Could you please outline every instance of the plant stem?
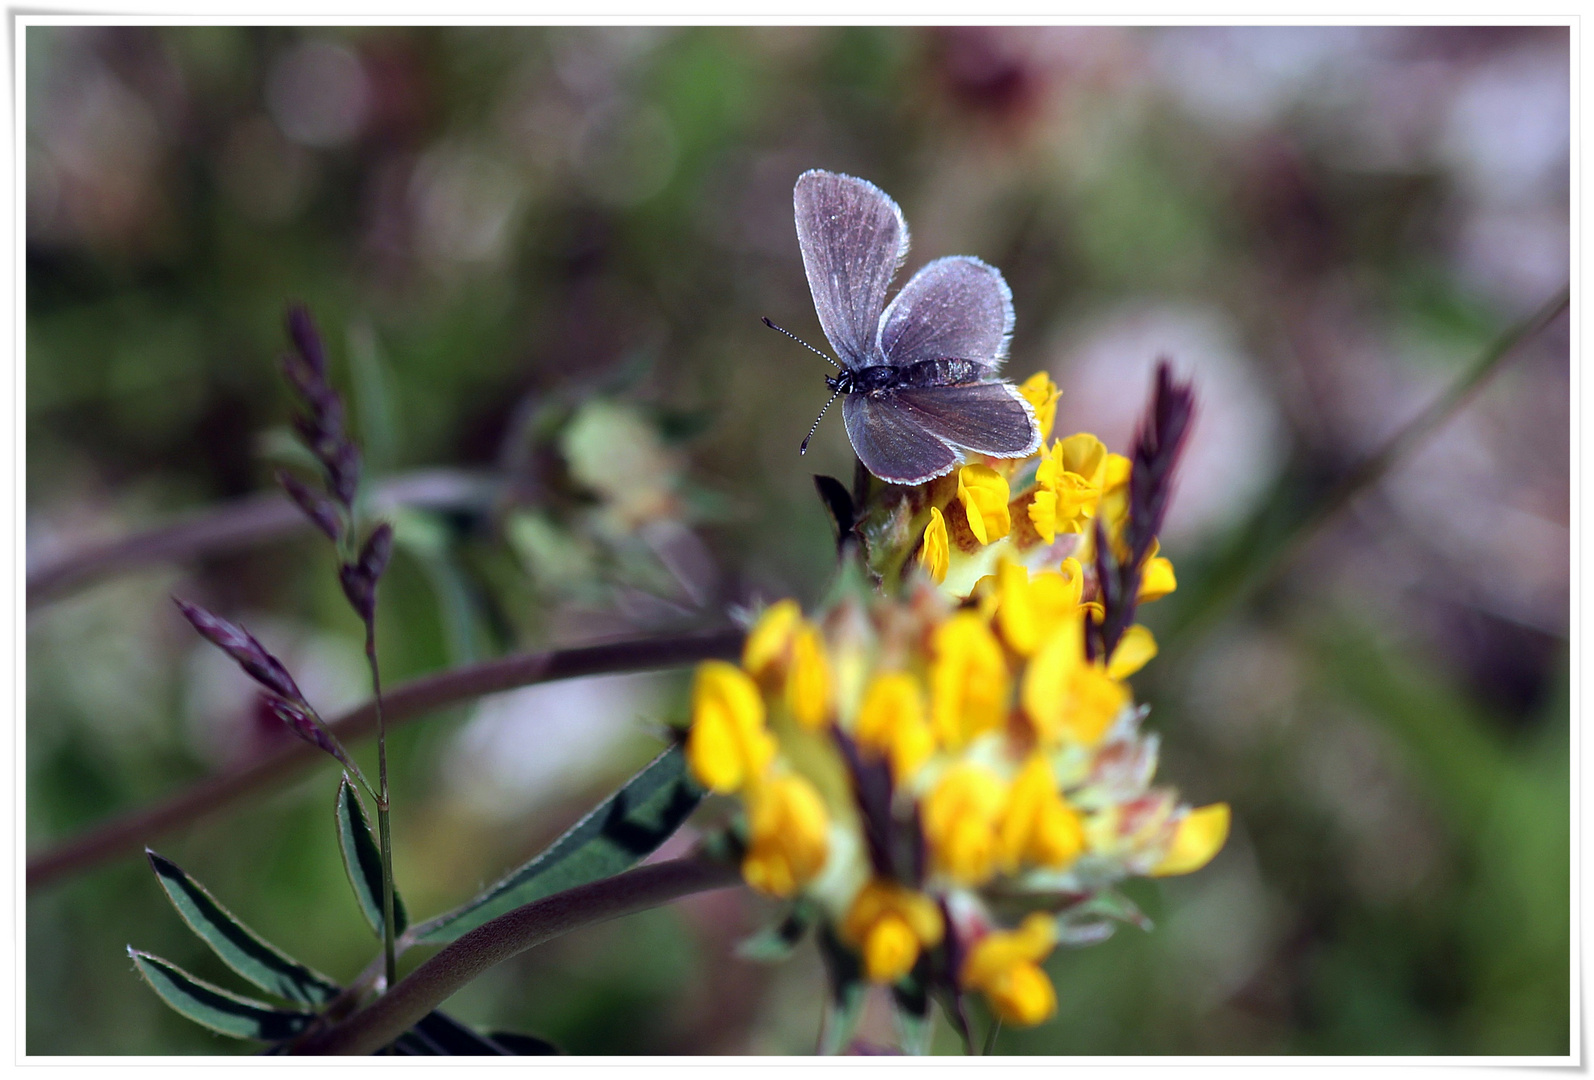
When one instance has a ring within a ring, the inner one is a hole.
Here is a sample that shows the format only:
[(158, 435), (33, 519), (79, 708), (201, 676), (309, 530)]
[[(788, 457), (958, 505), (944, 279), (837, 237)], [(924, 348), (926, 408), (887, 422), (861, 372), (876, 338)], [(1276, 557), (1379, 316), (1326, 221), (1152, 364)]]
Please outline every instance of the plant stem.
[[(545, 652), (523, 653), (450, 670), (401, 685), (385, 697), (384, 715), (396, 724), (463, 701), (532, 684), (604, 674), (664, 669), (689, 665), (708, 658), (733, 659), (740, 653), (743, 632), (727, 628), (694, 634), (635, 639)], [(134, 856), (161, 834), (227, 807), (260, 790), (274, 786), (307, 767), (327, 760), (320, 751), (295, 740), (242, 766), (218, 772), (160, 803), (112, 818), (28, 860), (27, 887), (31, 890), (119, 856)], [(333, 721), (328, 727), (347, 743), (375, 729), (375, 705), (370, 702)]]
[[(202, 556), (246, 550), (309, 530), (310, 523), (291, 501), (279, 493), (262, 493), (203, 510), (172, 523), (61, 554), (28, 568), (26, 606), (30, 610), (112, 575), (150, 565), (184, 562)], [(501, 483), (487, 475), (446, 469), (429, 469), (401, 475), (377, 483), (371, 494), (372, 513), (383, 513), (402, 506), (439, 509), (456, 509), (488, 504)]]
[(534, 901), (481, 925), (445, 947), (367, 1007), (339, 1024), (311, 1036), (293, 1050), (299, 1054), (371, 1054), (386, 1046), (448, 998), (491, 967), (545, 941), (577, 929), (667, 903), (690, 894), (731, 886), (740, 881), (738, 868), (697, 856), (688, 856), (641, 867)]
[(999, 1016), (993, 1018), (987, 1030), (981, 1050), (981, 1056), (990, 1056), (994, 1053), (996, 1042), (1002, 1026), (1002, 1021)]
[(371, 673), (377, 727), (378, 747), (379, 796), (376, 803), (383, 879), (383, 929), (386, 988), (392, 988), (397, 982), (394, 917), (394, 885), (390, 817), (390, 798), (381, 687), (375, 640), (374, 613), (366, 622), (366, 653)]

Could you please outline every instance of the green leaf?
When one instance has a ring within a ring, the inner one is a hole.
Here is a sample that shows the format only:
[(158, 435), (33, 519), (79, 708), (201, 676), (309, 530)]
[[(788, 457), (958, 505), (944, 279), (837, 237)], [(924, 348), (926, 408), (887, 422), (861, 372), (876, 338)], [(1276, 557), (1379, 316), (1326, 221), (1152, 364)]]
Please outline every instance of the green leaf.
[(808, 930), (817, 920), (820, 912), (811, 902), (798, 900), (781, 921), (758, 931), (736, 945), (735, 955), (742, 959), (758, 962), (778, 962), (789, 957)]
[(416, 928), (413, 941), (426, 944), (444, 944), (508, 911), (557, 892), (621, 873), (658, 848), (700, 803), (704, 793), (687, 774), (683, 747), (673, 744), (544, 851), (475, 899)]
[(916, 1056), (929, 1055), (933, 1034), (933, 1019), (927, 981), (929, 965), (926, 957), (922, 956), (915, 969), (892, 986), (893, 1012), (901, 1048), (905, 1054)]
[[(357, 792), (345, 774), (338, 790), (336, 809), (338, 838), (344, 864), (362, 913), (379, 939), (383, 936), (383, 882), (381, 856)], [(407, 914), (401, 898), (395, 890), (393, 901), (394, 907), (395, 936), (402, 933), (407, 925)]]
[(169, 962), (128, 946), (128, 953), (139, 973), (167, 1005), (183, 1016), (221, 1034), (265, 1042), (276, 1042), (300, 1034), (316, 1017), (314, 1013), (274, 1008), (266, 1003), (239, 996), (195, 978)]
[(826, 1001), (819, 1042), (818, 1054), (828, 1056), (839, 1054), (849, 1046), (860, 1022), (869, 984), (864, 981), (858, 957), (837, 939), (827, 925), (822, 928), (819, 937), (820, 949), (829, 979), (830, 992)]
[(334, 982), (272, 946), (235, 918), (197, 882), (173, 863), (147, 848), (146, 854), (161, 885), (184, 921), (230, 968), (261, 989), (304, 1005), (324, 1004), (337, 995), (340, 989)]

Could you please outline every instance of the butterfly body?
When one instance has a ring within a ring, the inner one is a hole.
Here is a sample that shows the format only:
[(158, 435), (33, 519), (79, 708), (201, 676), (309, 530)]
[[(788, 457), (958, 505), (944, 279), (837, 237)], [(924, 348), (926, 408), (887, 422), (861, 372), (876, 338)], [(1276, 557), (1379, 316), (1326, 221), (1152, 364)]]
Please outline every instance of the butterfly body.
[(872, 183), (841, 174), (812, 170), (799, 177), (794, 192), (797, 230), (805, 269), (821, 326), (840, 360), (841, 372), (825, 379), (834, 395), (846, 395), (842, 415), (858, 459), (878, 478), (897, 484), (919, 484), (951, 471), (970, 452), (993, 457), (1023, 457), (1037, 450), (1041, 440), (1033, 408), (999, 373), (1013, 325), (1012, 297), (999, 271), (974, 257), (956, 256), (935, 260), (918, 271), (887, 306), (885, 294), (909, 247), (908, 227), (897, 204)]
[(839, 376), (827, 376), (825, 382), (830, 389), (843, 394), (874, 393), (905, 388), (954, 386), (976, 383), (994, 377), (996, 370), (989, 365), (965, 359), (944, 358), (916, 362), (907, 366), (875, 365), (859, 368), (844, 368)]

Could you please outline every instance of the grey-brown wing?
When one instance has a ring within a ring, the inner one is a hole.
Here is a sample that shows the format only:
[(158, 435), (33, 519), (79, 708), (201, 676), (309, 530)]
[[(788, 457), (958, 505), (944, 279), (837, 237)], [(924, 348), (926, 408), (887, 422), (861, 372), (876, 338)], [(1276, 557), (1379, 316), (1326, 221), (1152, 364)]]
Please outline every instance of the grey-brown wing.
[(891, 394), (872, 395), (849, 394), (842, 405), (845, 425), (855, 451), (866, 468), (880, 479), (899, 484), (918, 484), (949, 472), (960, 460), (959, 455), (943, 441), (920, 426)]
[(956, 446), (988, 456), (1005, 458), (1026, 456), (1039, 448), (1041, 439), (1033, 408), (1010, 383), (994, 381), (969, 385), (899, 389), (892, 392), (901, 415), (918, 429)]
[(812, 169), (798, 177), (794, 191), (795, 221), (805, 270), (822, 330), (844, 364), (854, 368), (881, 362), (875, 356), (879, 325), (889, 285), (907, 252), (910, 238), (900, 207), (875, 185), (854, 177)]
[(1005, 358), (1014, 320), (1011, 293), (1000, 272), (975, 257), (957, 256), (935, 260), (920, 269), (893, 300), (880, 321), (879, 345), (886, 362), (901, 367), (922, 361), (945, 358), (974, 360), (995, 367)]

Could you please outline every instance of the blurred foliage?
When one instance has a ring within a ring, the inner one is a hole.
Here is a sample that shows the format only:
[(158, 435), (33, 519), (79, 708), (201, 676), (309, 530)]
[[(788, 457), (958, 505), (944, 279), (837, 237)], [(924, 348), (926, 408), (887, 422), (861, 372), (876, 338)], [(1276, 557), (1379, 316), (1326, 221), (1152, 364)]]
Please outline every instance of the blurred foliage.
[[(495, 471), (506, 487), (494, 506), (403, 512), (379, 612), (388, 683), (507, 650), (701, 626), (758, 597), (822, 595), (834, 547), (809, 474), (852, 475), (842, 426), (827, 420), (806, 459), (794, 451), (823, 397), (822, 363), (757, 324), (763, 314), (818, 342), (791, 224), (791, 181), (816, 165), (868, 176), (900, 200), (916, 230), (912, 262), (967, 251), (1003, 268), (1018, 306), (1012, 373), (1049, 367), (1066, 393), (1061, 421), (1124, 447), (1157, 350), (1195, 377), (1202, 413), (1164, 549), (1179, 567), (1180, 591), (1147, 614), (1158, 633), (1190, 623), (1141, 678), (1170, 778), (1190, 799), (1234, 804), (1236, 835), (1210, 869), (1136, 894), (1158, 927), (1052, 958), (1061, 1014), (1047, 1027), (1001, 1034), (999, 1053), (1565, 1054), (1569, 1030), (1568, 347), (1564, 321), (1529, 344), (1478, 402), (1320, 535), (1283, 577), (1238, 608), (1202, 618), (1220, 579), (1444, 388), (1497, 334), (1563, 284), (1568, 258), (1569, 37), (1565, 28), (893, 29), (28, 28), (27, 468), (29, 564), (270, 485), (285, 442), (288, 405), (274, 367), (287, 300), (312, 306), (374, 474), (440, 466)], [(27, 843), (36, 852), (110, 815), (142, 805), (279, 738), (226, 668), (213, 668), (165, 598), (177, 590), (259, 630), (329, 712), (363, 697), (358, 624), (341, 602), (328, 551), (309, 537), (111, 580), (32, 612), (28, 619)], [(734, 959), (734, 943), (772, 916), (767, 904), (741, 892), (709, 895), (569, 936), (500, 966), (449, 1003), (452, 1014), (485, 1028), (536, 1031), (574, 1053), (811, 1052), (824, 988), (811, 944), (773, 967)], [(444, 910), (540, 848), (655, 751), (645, 725), (682, 713), (679, 677), (613, 688), (556, 687), (408, 725), (390, 739), (398, 879), (417, 919)], [(130, 971), (128, 942), (221, 983), (221, 964), (182, 928), (142, 861), (127, 858), (39, 891), (27, 903), (27, 1049), (32, 1054), (237, 1053), (169, 1012)], [(352, 977), (372, 955), (330, 829), (334, 771), (324, 769), (156, 844), (265, 937), (336, 979)], [(883, 1010), (865, 1010), (863, 1038), (890, 1044)]]

